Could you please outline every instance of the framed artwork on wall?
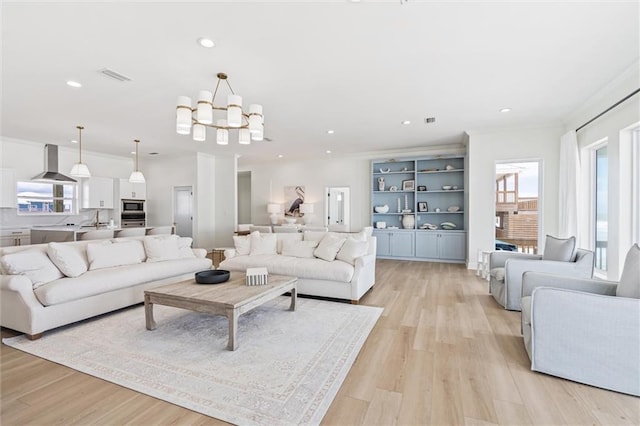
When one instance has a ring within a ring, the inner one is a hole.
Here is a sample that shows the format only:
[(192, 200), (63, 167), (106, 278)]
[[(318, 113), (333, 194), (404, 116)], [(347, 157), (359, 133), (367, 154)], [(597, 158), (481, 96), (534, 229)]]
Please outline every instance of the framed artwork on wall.
[(301, 215), (299, 210), (302, 203), (304, 203), (305, 191), (305, 186), (288, 186), (284, 187), (285, 209), (285, 216), (300, 217)]
[(413, 180), (403, 180), (402, 183), (402, 191), (414, 191), (415, 189), (415, 181)]

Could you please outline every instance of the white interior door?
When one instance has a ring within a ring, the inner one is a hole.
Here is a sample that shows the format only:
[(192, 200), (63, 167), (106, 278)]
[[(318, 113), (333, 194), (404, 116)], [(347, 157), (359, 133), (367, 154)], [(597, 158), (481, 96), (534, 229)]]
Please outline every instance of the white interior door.
[(193, 237), (193, 192), (191, 186), (182, 186), (180, 187), (174, 187), (174, 205), (173, 209), (174, 225), (176, 230), (176, 234), (183, 237)]

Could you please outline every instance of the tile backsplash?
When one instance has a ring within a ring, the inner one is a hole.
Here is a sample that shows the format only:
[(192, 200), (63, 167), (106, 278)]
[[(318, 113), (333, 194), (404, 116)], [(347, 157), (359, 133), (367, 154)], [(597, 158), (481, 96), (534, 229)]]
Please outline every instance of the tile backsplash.
[[(96, 209), (90, 209), (82, 210), (78, 215), (35, 215), (31, 216), (17, 215), (16, 208), (0, 208), (0, 228), (6, 229), (11, 228), (29, 227), (36, 225), (64, 225), (68, 224), (81, 225), (90, 224), (95, 221), (96, 213)], [(110, 219), (115, 219), (113, 209), (100, 209), (100, 222), (109, 222)]]

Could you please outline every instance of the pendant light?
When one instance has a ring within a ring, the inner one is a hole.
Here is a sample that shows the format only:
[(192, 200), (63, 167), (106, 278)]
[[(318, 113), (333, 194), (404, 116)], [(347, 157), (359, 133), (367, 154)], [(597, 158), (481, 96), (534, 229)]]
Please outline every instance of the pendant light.
[(90, 172), (86, 164), (82, 163), (82, 142), (81, 133), (84, 128), (83, 126), (76, 126), (79, 132), (79, 161), (73, 165), (72, 170), (71, 168), (70, 174), (72, 177), (81, 178), (87, 178), (91, 177)]
[(143, 174), (139, 171), (138, 166), (138, 146), (140, 142), (140, 140), (134, 140), (136, 148), (135, 157), (135, 168), (133, 172), (131, 174), (129, 178), (129, 182), (132, 183), (145, 183), (145, 178)]

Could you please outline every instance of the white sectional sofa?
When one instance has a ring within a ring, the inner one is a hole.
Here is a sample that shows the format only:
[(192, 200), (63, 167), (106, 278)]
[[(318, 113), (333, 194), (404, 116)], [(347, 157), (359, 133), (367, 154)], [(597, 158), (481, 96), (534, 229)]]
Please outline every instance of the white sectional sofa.
[(123, 238), (10, 247), (0, 249), (0, 325), (23, 332), (33, 339), (39, 337), (44, 331), (142, 302), (144, 301), (144, 290), (162, 285), (192, 278), (195, 272), (211, 268), (212, 262), (206, 256), (206, 249), (191, 249), (191, 239), (172, 235)]
[(375, 284), (376, 238), (366, 231), (359, 233), (315, 232), (262, 234), (255, 232), (248, 236), (234, 237), (235, 249), (225, 249), (225, 259), (217, 268), (233, 271), (244, 271), (248, 268), (265, 266), (270, 274), (287, 275), (298, 277), (297, 292), (300, 294), (349, 300), (353, 303), (358, 303), (359, 299)]

